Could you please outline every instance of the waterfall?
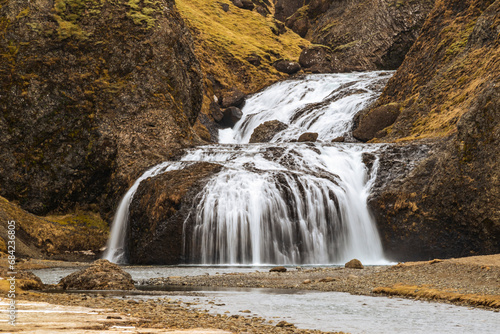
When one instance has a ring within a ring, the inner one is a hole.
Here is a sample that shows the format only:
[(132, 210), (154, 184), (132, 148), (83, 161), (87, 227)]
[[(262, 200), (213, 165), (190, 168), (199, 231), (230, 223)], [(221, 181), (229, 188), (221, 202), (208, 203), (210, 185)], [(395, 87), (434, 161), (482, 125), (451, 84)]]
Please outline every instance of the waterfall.
[[(179, 162), (166, 162), (152, 168), (138, 179), (124, 197), (115, 215), (106, 257), (113, 262), (123, 262), (126, 258), (125, 238), (129, 205), (141, 181), (167, 171), (182, 168), (187, 164), (202, 161), (218, 163), (223, 166), (222, 170), (208, 181), (203, 190), (196, 195), (189, 215), (184, 222), (184, 255), (190, 264), (334, 264), (357, 258), (368, 264), (384, 263), (382, 248), (375, 224), (367, 207), (367, 199), (376, 176), (377, 165), (376, 152), (381, 146), (352, 143), (331, 143), (332, 139), (342, 136), (349, 137), (354, 115), (376, 99), (392, 72), (369, 72), (367, 73), (310, 75), (297, 79), (277, 83), (250, 97), (242, 110), (244, 116), (233, 128), (220, 131), (220, 144), (204, 146), (188, 150)], [(268, 120), (279, 120), (289, 127), (276, 134), (270, 143), (247, 144), (255, 128)], [(318, 132), (317, 143), (293, 143), (303, 132)], [(367, 158), (370, 162), (370, 169), (363, 163)]]

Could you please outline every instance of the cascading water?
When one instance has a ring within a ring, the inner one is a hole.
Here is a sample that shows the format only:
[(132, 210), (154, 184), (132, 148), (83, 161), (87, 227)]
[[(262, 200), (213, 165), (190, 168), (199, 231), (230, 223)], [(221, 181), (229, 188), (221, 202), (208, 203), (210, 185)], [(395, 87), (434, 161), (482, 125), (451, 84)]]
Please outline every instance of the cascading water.
[[(344, 143), (329, 143), (336, 137), (349, 135), (354, 115), (376, 98), (392, 73), (387, 71), (353, 74), (312, 75), (275, 84), (248, 99), (242, 111), (244, 115), (234, 128), (220, 131), (220, 141), (225, 144), (206, 146), (188, 151), (178, 163), (166, 163), (150, 170), (138, 180), (123, 199), (114, 221), (107, 254), (108, 259), (115, 262), (123, 260), (125, 234), (129, 203), (141, 180), (169, 170), (181, 168), (187, 163), (202, 161), (215, 162), (224, 166), (221, 172), (211, 179), (197, 196), (190, 214), (184, 222), (184, 254), (188, 263), (207, 264), (329, 264), (341, 263), (355, 257), (366, 263), (383, 263), (383, 253), (377, 230), (366, 204), (370, 189), (376, 175), (377, 161), (373, 152), (380, 148), (375, 145)], [(246, 144), (255, 128), (266, 121), (278, 119), (289, 127), (275, 135), (270, 144)], [(291, 143), (305, 132), (318, 132), (318, 143)], [(363, 160), (371, 161), (368, 169)]]

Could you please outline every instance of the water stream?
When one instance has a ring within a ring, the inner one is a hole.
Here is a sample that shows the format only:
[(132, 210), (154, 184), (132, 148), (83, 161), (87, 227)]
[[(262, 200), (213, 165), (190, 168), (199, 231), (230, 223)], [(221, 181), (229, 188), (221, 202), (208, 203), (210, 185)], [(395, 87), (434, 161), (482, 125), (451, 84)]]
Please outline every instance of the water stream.
[[(392, 72), (367, 72), (369, 73), (312, 75), (275, 84), (248, 99), (242, 111), (244, 116), (233, 128), (220, 131), (220, 145), (210, 145), (188, 150), (179, 162), (166, 162), (152, 168), (139, 178), (124, 197), (115, 216), (105, 258), (113, 262), (126, 263), (125, 241), (129, 208), (135, 192), (142, 180), (195, 162), (206, 161), (221, 164), (223, 170), (213, 177), (196, 197), (194, 206), (184, 226), (184, 257), (190, 264), (334, 264), (357, 258), (368, 264), (384, 263), (383, 252), (375, 224), (365, 203), (376, 175), (377, 160), (374, 154), (380, 146), (349, 143), (331, 143), (332, 139), (342, 136), (349, 140), (354, 115), (377, 98)], [(276, 134), (269, 144), (247, 144), (256, 127), (267, 120), (279, 120), (289, 127)], [(318, 132), (318, 143), (294, 143), (303, 132)]]

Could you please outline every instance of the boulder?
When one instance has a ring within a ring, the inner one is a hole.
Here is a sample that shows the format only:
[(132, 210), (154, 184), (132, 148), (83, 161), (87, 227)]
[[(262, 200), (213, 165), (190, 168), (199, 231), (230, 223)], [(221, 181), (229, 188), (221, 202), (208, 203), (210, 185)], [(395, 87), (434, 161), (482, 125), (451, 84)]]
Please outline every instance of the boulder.
[(384, 137), (385, 133), (381, 131), (394, 123), (400, 114), (400, 105), (396, 103), (386, 104), (372, 110), (368, 113), (360, 117), (358, 127), (353, 132), (353, 137), (364, 142), (368, 141), (376, 137)]
[(345, 138), (344, 136), (341, 136), (337, 137), (331, 140), (333, 141), (331, 141), (332, 143), (339, 142), (345, 142)]
[(249, 143), (257, 143), (270, 142), (275, 135), (280, 132), (288, 128), (288, 125), (280, 121), (276, 120), (271, 120), (273, 121), (268, 121), (261, 124), (256, 128), (254, 130), (250, 138)]
[(364, 269), (364, 267), (361, 262), (357, 259), (353, 259), (351, 260), (345, 264), (345, 268), (358, 269)]
[(238, 89), (234, 87), (231, 91), (225, 92), (222, 95), (221, 107), (223, 108), (227, 108), (232, 106), (240, 108), (243, 106), (245, 101), (246, 95)]
[(222, 3), (220, 4), (223, 11), (228, 12), (229, 10), (229, 4)]
[(282, 266), (277, 266), (279, 267), (274, 267), (269, 270), (269, 272), (286, 272), (287, 270), (286, 268)]
[(301, 68), (300, 64), (296, 62), (288, 61), (284, 60), (280, 60), (276, 62), (273, 65), (277, 71), (288, 74), (293, 74), (298, 72)]
[(242, 113), (240, 109), (236, 107), (228, 107), (230, 108), (226, 108), (223, 112), (222, 124), (227, 127), (233, 127), (241, 118), (243, 114)]
[(299, 63), (302, 68), (306, 68), (310, 70), (316, 72), (331, 72), (331, 58), (330, 51), (328, 47), (319, 45), (314, 46), (308, 47), (303, 49), (299, 57)]
[(78, 271), (69, 275), (62, 279), (59, 284), (61, 285), (63, 289), (80, 290), (134, 290), (135, 288), (131, 275), (123, 270), (119, 266), (108, 261), (108, 260), (101, 259), (94, 262), (91, 267)]
[(314, 142), (316, 141), (318, 137), (318, 133), (308, 132), (301, 134), (297, 141), (300, 142)]

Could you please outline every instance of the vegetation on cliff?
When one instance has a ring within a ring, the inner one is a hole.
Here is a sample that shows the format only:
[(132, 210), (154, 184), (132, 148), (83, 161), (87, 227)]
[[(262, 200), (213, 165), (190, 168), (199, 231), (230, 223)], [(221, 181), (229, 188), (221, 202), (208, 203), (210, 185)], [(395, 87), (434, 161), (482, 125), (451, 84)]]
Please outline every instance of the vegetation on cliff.
[(373, 195), (371, 204), (375, 211), (386, 247), (392, 255), (402, 258), (448, 257), (500, 252), (500, 163), (500, 66), (499, 57), (500, 37), (498, 33), (500, 21), (500, 1), (458, 0), (438, 0), (427, 20), (418, 39), (408, 54), (405, 61), (388, 84), (374, 108), (361, 118), (360, 126), (380, 109), (390, 104), (398, 106), (400, 113), (393, 125), (378, 130), (373, 141), (413, 141), (423, 138), (432, 148), (427, 157), (408, 175), (392, 180), (382, 192)]
[(100, 211), (107, 220), (123, 192), (143, 169), (176, 153), (179, 148), (202, 142), (191, 130), (202, 104), (202, 77), (200, 65), (193, 52), (190, 35), (175, 7), (173, 0), (125, 0), (111, 1), (45, 0), (34, 2), (2, 0), (0, 12), (0, 128), (3, 134), (0, 139), (2, 165), (0, 169), (0, 194), (10, 200), (17, 200), (21, 207), (37, 214), (73, 211), (76, 203), (85, 210)]

